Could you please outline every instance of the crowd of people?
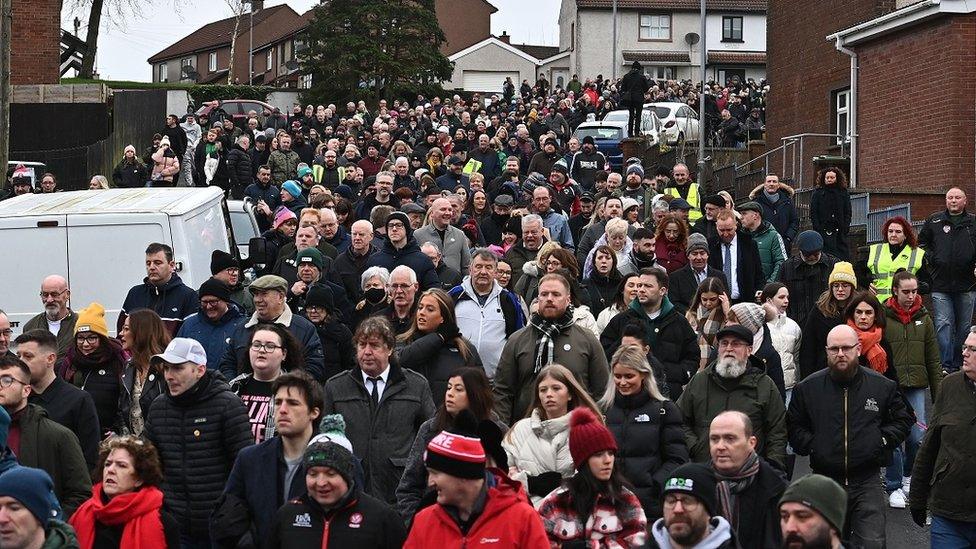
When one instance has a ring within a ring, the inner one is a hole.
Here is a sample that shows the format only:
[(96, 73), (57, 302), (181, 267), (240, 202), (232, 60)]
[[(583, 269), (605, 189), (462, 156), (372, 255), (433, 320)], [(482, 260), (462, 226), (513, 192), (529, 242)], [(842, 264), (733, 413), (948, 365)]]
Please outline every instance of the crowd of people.
[[(960, 461), (972, 455), (976, 333), (970, 330), (976, 274), (976, 230), (962, 189), (948, 190), (945, 210), (929, 216), (918, 235), (904, 218), (891, 218), (865, 260), (853, 257), (849, 242), (850, 205), (843, 171), (828, 167), (818, 175), (810, 230), (801, 231), (792, 189), (772, 174), (738, 206), (727, 194), (708, 194), (686, 165), (648, 166), (629, 158), (620, 173), (592, 164), (593, 141), (571, 139), (565, 109), (592, 101), (537, 86), (511, 104), (492, 98), (381, 102), (372, 114), (361, 104), (301, 108), (238, 128), (225, 119), (198, 144), (175, 116), (150, 151), (154, 185), (202, 182), (254, 200), (268, 255), (243, 262), (224, 250), (211, 251), (211, 278), (192, 289), (181, 280), (171, 246), (149, 242), (143, 260), (147, 277), (128, 291), (112, 331), (102, 302), (75, 309), (65, 272), (39, 280), (42, 311), (14, 337), (8, 316), (0, 316), (0, 544), (4, 547), (348, 547), (847, 547), (884, 548), (886, 513), (907, 508), (920, 527), (930, 521), (933, 547), (974, 542), (976, 479)], [(139, 182), (135, 147), (127, 150), (120, 179)], [(796, 455), (809, 456), (813, 475), (792, 479)], [(186, 172), (179, 162), (193, 149), (204, 165)], [(586, 82), (586, 89), (614, 94), (616, 84)], [(669, 83), (646, 97), (682, 92)], [(932, 312), (921, 301), (930, 292)]]

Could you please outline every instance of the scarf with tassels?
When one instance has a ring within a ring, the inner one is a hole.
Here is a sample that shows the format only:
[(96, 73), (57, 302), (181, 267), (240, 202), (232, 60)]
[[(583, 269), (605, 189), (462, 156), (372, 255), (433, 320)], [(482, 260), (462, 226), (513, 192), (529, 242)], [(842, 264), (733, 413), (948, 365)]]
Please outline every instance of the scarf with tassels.
[(539, 334), (536, 346), (536, 356), (534, 373), (538, 373), (541, 369), (554, 361), (554, 341), (557, 336), (565, 332), (574, 325), (573, 314), (573, 307), (571, 304), (560, 318), (553, 320), (546, 319), (537, 313), (532, 314), (529, 324), (536, 329)]
[(69, 520), (76, 532), (81, 549), (92, 549), (95, 538), (96, 522), (112, 527), (123, 526), (120, 549), (166, 549), (167, 545), (160, 513), (163, 502), (163, 493), (155, 486), (146, 486), (139, 490), (118, 495), (107, 500), (103, 497), (102, 484), (98, 483), (92, 488), (93, 495), (79, 507)]
[(738, 495), (750, 487), (753, 483), (760, 468), (760, 462), (758, 454), (753, 452), (740, 469), (735, 473), (727, 475), (720, 472), (714, 468), (717, 482), (716, 490), (720, 505), (722, 516), (726, 518), (732, 526), (734, 530), (738, 529), (739, 510), (738, 505)]
[(851, 319), (846, 324), (854, 329), (858, 336), (861, 347), (862, 355), (866, 357), (869, 366), (875, 371), (881, 374), (885, 373), (888, 367), (887, 353), (880, 344), (883, 334), (881, 327), (875, 326), (868, 330), (860, 330)]

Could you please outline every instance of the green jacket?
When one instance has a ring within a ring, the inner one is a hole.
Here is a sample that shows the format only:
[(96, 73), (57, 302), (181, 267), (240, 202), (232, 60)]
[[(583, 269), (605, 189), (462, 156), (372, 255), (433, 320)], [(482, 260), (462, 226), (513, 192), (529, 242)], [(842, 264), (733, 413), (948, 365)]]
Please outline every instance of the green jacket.
[(972, 465), (976, 455), (976, 426), (972, 421), (976, 414), (976, 388), (961, 370), (947, 376), (942, 382), (928, 426), (915, 460), (909, 497), (909, 507), (914, 510), (928, 509), (932, 514), (953, 520), (971, 523), (976, 522), (976, 469)]
[(72, 431), (48, 418), (46, 410), (34, 404), (29, 404), (18, 419), (21, 431), (18, 459), (21, 465), (42, 469), (50, 475), (53, 481), (55, 494), (62, 506), (65, 517), (70, 517), (79, 506), (91, 496), (91, 482), (89, 472), (77, 438)]
[(780, 271), (787, 258), (787, 254), (783, 240), (779, 234), (772, 226), (770, 222), (764, 220), (757, 230), (750, 233), (758, 248), (762, 267), (762, 273), (766, 283), (778, 281)]
[[(68, 349), (74, 341), (74, 330), (78, 317), (78, 313), (74, 311), (70, 311), (68, 315), (62, 321), (58, 333), (56, 334), (58, 347), (57, 358), (59, 362), (65, 358)], [(33, 330), (39, 329), (47, 331), (49, 329), (45, 313), (42, 312), (28, 320), (23, 327), (23, 333)]]
[(711, 421), (721, 412), (731, 410), (739, 411), (750, 417), (758, 440), (757, 453), (782, 468), (785, 464), (787, 439), (786, 411), (782, 397), (772, 380), (764, 372), (761, 361), (753, 356), (749, 356), (750, 365), (742, 376), (736, 379), (724, 379), (717, 374), (714, 362), (693, 376), (676, 403), (683, 415), (685, 426), (685, 436), (691, 459), (696, 462), (706, 462), (710, 459), (708, 435)]
[(890, 344), (894, 356), (891, 361), (897, 371), (899, 383), (902, 388), (930, 388), (934, 400), (942, 378), (941, 358), (932, 316), (923, 305), (915, 314), (907, 325), (902, 323), (888, 301), (884, 303), (886, 321), (883, 338)]
[(301, 161), (299, 155), (294, 151), (285, 152), (280, 150), (275, 150), (269, 156), (268, 161), (268, 165), (271, 169), (272, 179), (275, 185), (279, 186), (286, 181), (296, 179), (298, 166)]
[(53, 519), (51, 519), (47, 529), (44, 542), (40, 549), (79, 549), (80, 546), (73, 527), (64, 522)]

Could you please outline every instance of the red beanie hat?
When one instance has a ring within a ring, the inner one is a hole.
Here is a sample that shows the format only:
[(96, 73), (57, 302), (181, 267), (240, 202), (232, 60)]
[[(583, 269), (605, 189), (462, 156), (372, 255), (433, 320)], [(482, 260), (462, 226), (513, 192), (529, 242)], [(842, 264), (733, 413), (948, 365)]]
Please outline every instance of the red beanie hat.
[(576, 470), (593, 455), (604, 450), (618, 451), (617, 444), (613, 436), (603, 423), (598, 419), (590, 409), (582, 407), (573, 410), (570, 419), (569, 448)]

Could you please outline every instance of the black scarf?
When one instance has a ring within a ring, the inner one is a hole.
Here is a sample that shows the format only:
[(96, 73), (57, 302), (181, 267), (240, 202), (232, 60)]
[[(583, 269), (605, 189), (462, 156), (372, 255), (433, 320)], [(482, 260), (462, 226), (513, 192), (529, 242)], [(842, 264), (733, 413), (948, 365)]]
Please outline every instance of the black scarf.
[(534, 372), (536, 374), (545, 366), (552, 363), (554, 359), (554, 340), (558, 335), (563, 334), (574, 324), (573, 317), (573, 307), (571, 304), (560, 318), (553, 320), (545, 319), (538, 313), (531, 314), (530, 323), (539, 333), (536, 348), (536, 358)]

